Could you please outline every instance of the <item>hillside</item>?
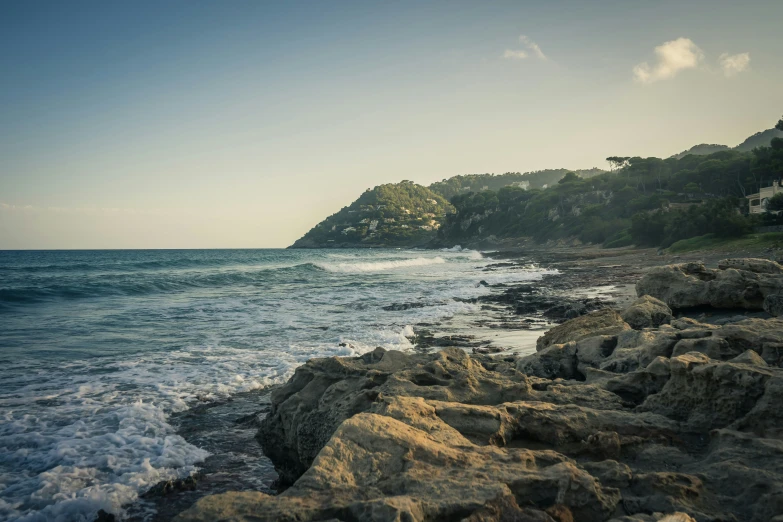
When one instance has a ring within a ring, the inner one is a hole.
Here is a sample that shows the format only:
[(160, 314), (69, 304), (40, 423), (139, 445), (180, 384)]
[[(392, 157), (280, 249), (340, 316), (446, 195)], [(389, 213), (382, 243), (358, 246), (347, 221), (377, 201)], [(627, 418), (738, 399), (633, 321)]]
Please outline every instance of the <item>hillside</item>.
[(722, 151), (733, 150), (741, 152), (749, 152), (758, 147), (769, 147), (773, 138), (783, 138), (783, 131), (772, 128), (754, 134), (735, 147), (730, 147), (725, 145), (713, 144), (700, 144), (680, 153), (670, 156), (674, 159), (680, 159), (688, 155), (707, 155)]
[(773, 138), (783, 138), (783, 131), (774, 128), (773, 129), (769, 129), (757, 133), (751, 136), (734, 148), (736, 150), (746, 152), (750, 151), (758, 147), (769, 147)]
[(453, 207), (446, 199), (427, 188), (409, 181), (405, 181), (395, 184), (385, 184), (366, 191), (353, 203), (330, 216), (314, 227), (289, 248), (328, 248), (420, 246), (426, 244), (432, 240), (443, 222), (446, 214), (453, 211)]
[(694, 146), (687, 150), (670, 157), (674, 159), (680, 159), (688, 155), (707, 155), (722, 151), (731, 150), (731, 148), (725, 145), (715, 144), (700, 144)]
[(743, 197), (769, 185), (783, 176), (783, 138), (771, 139), (771, 146), (754, 148), (751, 153), (725, 149), (707, 156), (687, 155), (681, 158), (626, 158), (622, 168), (587, 179), (569, 174), (547, 190), (524, 190), (514, 187), (457, 195), (451, 201), (457, 211), (449, 215), (436, 240), (436, 246), (490, 244), (498, 239), (531, 237), (538, 241), (567, 239), (613, 247), (632, 245), (668, 246), (679, 240), (710, 234), (720, 237), (738, 237), (749, 232), (754, 226), (783, 224), (783, 220), (771, 215), (746, 217), (749, 202)]
[(457, 195), (485, 190), (498, 190), (507, 186), (513, 186), (525, 189), (545, 188), (556, 183), (569, 172), (574, 172), (582, 178), (589, 178), (607, 171), (596, 168), (572, 171), (565, 169), (549, 169), (524, 173), (514, 172), (509, 172), (497, 175), (493, 174), (480, 174), (458, 175), (432, 184), (428, 187), (448, 200)]

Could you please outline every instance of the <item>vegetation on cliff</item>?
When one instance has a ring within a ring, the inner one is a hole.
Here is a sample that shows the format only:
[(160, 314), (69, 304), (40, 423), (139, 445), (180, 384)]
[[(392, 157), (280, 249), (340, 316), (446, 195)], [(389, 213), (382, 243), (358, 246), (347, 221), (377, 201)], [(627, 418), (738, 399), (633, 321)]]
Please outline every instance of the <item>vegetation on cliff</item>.
[(453, 207), (446, 199), (427, 188), (409, 181), (404, 181), (396, 184), (385, 184), (366, 191), (353, 203), (330, 216), (314, 227), (292, 246), (295, 248), (334, 247), (405, 246), (413, 246), (425, 244), (433, 239), (437, 230), (441, 225), (447, 212), (453, 212)]
[(571, 171), (564, 169), (549, 169), (525, 173), (509, 172), (500, 175), (490, 174), (474, 174), (454, 176), (432, 184), (428, 188), (450, 200), (454, 196), (474, 192), (479, 192), (485, 190), (498, 190), (507, 186), (531, 189), (535, 188), (542, 189), (555, 184), (569, 172), (573, 172), (584, 179), (607, 172), (597, 168), (590, 169)]

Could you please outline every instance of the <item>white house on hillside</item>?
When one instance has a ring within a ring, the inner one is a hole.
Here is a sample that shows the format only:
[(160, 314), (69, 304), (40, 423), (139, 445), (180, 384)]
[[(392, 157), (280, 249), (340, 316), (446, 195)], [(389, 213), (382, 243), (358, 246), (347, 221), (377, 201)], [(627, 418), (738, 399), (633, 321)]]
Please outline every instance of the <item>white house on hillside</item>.
[(780, 181), (773, 181), (772, 186), (761, 188), (758, 193), (747, 195), (746, 197), (749, 201), (749, 214), (761, 214), (767, 212), (767, 204), (772, 197), (777, 194), (783, 192), (783, 187)]

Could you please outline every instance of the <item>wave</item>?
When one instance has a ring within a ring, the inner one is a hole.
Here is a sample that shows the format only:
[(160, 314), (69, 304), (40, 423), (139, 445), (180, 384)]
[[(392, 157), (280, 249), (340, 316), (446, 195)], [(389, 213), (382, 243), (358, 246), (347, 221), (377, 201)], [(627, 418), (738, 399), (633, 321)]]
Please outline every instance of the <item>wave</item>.
[(425, 258), (421, 257), (417, 258), (389, 261), (366, 262), (354, 263), (315, 263), (314, 265), (328, 272), (341, 273), (349, 273), (380, 272), (404, 268), (424, 266), (447, 263), (443, 257)]
[(304, 263), (297, 265), (238, 271), (217, 271), (202, 272), (186, 271), (177, 273), (153, 274), (107, 274), (99, 276), (85, 274), (83, 277), (48, 277), (29, 285), (23, 280), (16, 286), (0, 288), (0, 309), (4, 305), (35, 303), (55, 299), (73, 299), (124, 296), (139, 296), (164, 293), (173, 293), (191, 289), (239, 286), (263, 286), (274, 282), (277, 275), (284, 276), (289, 281), (292, 274), (321, 273), (324, 269), (312, 263)]

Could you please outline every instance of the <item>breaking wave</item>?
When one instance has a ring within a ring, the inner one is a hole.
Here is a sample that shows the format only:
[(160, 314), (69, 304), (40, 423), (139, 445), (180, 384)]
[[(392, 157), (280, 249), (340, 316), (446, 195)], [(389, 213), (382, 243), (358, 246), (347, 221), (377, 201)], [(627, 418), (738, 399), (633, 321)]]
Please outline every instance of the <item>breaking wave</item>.
[(373, 272), (380, 272), (405, 268), (426, 266), (446, 263), (445, 259), (441, 257), (427, 258), (421, 257), (419, 258), (384, 261), (349, 263), (316, 263), (317, 266), (329, 272), (350, 273)]

